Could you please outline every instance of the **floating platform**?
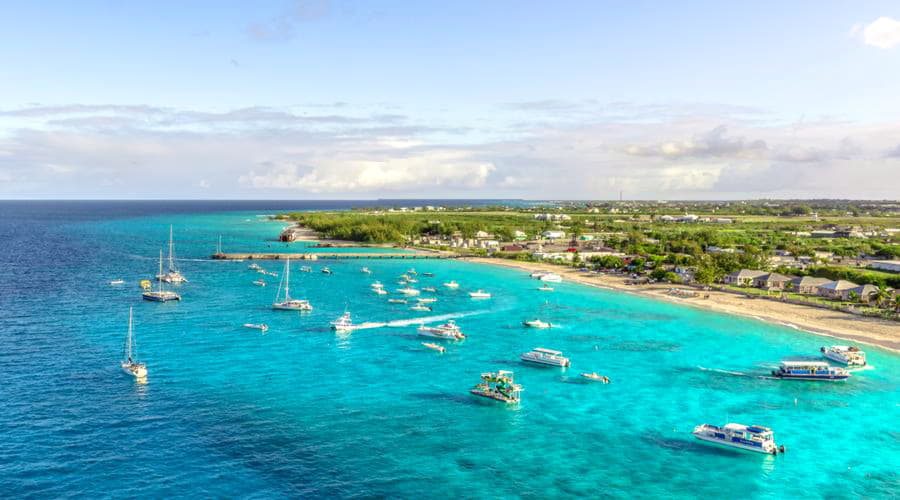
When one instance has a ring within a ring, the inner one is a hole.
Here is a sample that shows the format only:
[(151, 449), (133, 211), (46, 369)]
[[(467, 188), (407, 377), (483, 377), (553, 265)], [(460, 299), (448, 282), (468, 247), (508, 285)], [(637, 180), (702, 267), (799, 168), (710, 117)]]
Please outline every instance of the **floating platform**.
[(331, 260), (348, 259), (402, 259), (411, 260), (434, 259), (443, 259), (458, 258), (457, 254), (449, 252), (409, 253), (378, 253), (370, 252), (362, 253), (342, 252), (338, 253), (317, 252), (313, 253), (216, 253), (210, 257), (215, 260), (284, 260), (289, 258), (293, 260), (312, 260), (327, 259)]

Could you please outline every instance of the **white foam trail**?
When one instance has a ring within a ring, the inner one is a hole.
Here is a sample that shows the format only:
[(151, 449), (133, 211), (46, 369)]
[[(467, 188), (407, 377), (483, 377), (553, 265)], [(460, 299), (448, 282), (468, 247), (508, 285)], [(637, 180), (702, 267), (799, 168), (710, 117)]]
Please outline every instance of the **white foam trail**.
[(721, 373), (734, 375), (739, 376), (749, 376), (748, 374), (741, 372), (727, 370), (712, 368), (707, 368), (700, 366), (697, 367), (704, 371), (711, 371)]
[(489, 312), (486, 310), (481, 310), (477, 311), (465, 312), (430, 316), (408, 319), (391, 321), (386, 323), (386, 326), (391, 327), (399, 327), (417, 324), (429, 323), (470, 316)]

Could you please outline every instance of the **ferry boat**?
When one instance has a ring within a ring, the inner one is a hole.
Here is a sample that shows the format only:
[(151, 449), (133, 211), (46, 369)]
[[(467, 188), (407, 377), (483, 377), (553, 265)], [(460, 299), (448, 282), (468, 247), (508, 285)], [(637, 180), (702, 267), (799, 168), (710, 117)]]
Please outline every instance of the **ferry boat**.
[(372, 271), (367, 267), (363, 267), (362, 269), (361, 267), (361, 272), (365, 274), (372, 274)]
[(263, 332), (267, 332), (269, 327), (265, 324), (259, 324), (245, 323), (242, 327), (261, 330)]
[(444, 353), (446, 349), (445, 347), (437, 344), (425, 342), (423, 342), (422, 345), (430, 349), (435, 350), (441, 353)]
[(390, 303), (395, 303), (406, 304), (408, 301), (406, 299), (402, 299), (392, 298), (387, 300)]
[(783, 361), (778, 370), (773, 370), (772, 375), (778, 378), (800, 380), (817, 380), (834, 381), (845, 380), (850, 377), (849, 371), (843, 368), (830, 366), (828, 363), (816, 361)]
[(758, 426), (750, 426), (734, 423), (730, 423), (721, 427), (708, 424), (703, 424), (696, 427), (692, 433), (697, 439), (725, 446), (762, 453), (771, 454), (784, 453), (784, 446), (778, 447), (775, 442), (772, 430), (766, 427)]
[(266, 282), (261, 279), (260, 279), (253, 281), (253, 284), (259, 286), (264, 287), (266, 286)]
[(552, 282), (557, 283), (562, 282), (562, 278), (558, 275), (553, 273), (549, 273), (543, 275), (539, 277), (540, 280), (544, 282)]
[(414, 288), (408, 287), (403, 288), (399, 289), (396, 291), (402, 294), (412, 296), (416, 296), (420, 294), (420, 291)]
[(491, 298), (491, 294), (480, 289), (475, 292), (469, 292), (470, 297), (473, 298), (479, 299), (484, 298)]
[(422, 312), (432, 311), (432, 308), (428, 306), (421, 304), (417, 304), (411, 307), (410, 306), (410, 310)]
[[(155, 291), (146, 291), (142, 293), (142, 298), (145, 300), (159, 302), (165, 302), (175, 300), (181, 301), (180, 295), (173, 291), (164, 290), (163, 286), (164, 280), (158, 280), (158, 289)], [(159, 268), (160, 275), (162, 275), (162, 252), (160, 249)]]
[(516, 403), (520, 402), (520, 394), (522, 390), (522, 386), (514, 383), (513, 375), (513, 371), (500, 370), (496, 372), (481, 373), (481, 383), (478, 384), (469, 392), (475, 395), (492, 399), (507, 403)]
[(866, 354), (858, 348), (853, 346), (835, 346), (822, 347), (820, 350), (826, 358), (827, 358), (840, 363), (852, 366), (865, 366), (867, 363), (866, 358)]
[(427, 292), (435, 293), (437, 290), (433, 287), (422, 287), (421, 290)]
[(459, 284), (456, 282), (452, 280), (451, 281), (443, 284), (444, 287), (448, 288), (455, 289), (459, 287)]
[(466, 338), (466, 335), (462, 333), (458, 325), (453, 320), (449, 320), (446, 324), (432, 327), (421, 325), (417, 330), (418, 334), (424, 336), (443, 339), (458, 340)]
[(146, 377), (148, 373), (146, 364), (138, 362), (135, 358), (134, 351), (133, 328), (133, 308), (129, 307), (129, 319), (128, 328), (124, 348), (124, 358), (121, 362), (120, 365), (124, 372), (137, 378), (141, 379)]
[(542, 321), (538, 319), (523, 321), (523, 325), (527, 327), (543, 329), (552, 327), (552, 323)]
[(557, 351), (543, 348), (536, 348), (531, 351), (521, 354), (520, 357), (522, 361), (563, 367), (567, 367), (571, 364), (569, 358), (563, 356), (561, 351)]
[(610, 381), (608, 377), (600, 375), (595, 372), (589, 373), (581, 373), (580, 376), (585, 378), (598, 381), (607, 385)]
[(331, 329), (335, 331), (340, 333), (344, 333), (352, 331), (353, 327), (350, 312), (345, 312), (341, 317), (336, 320), (331, 322)]
[(546, 284), (545, 284), (540, 287), (537, 288), (537, 290), (542, 291), (554, 291), (554, 288)]
[(280, 284), (275, 300), (272, 305), (273, 310), (304, 311), (310, 311), (313, 309), (308, 300), (292, 299), (289, 294), (290, 264), (290, 258), (285, 259), (285, 267), (283, 281), (283, 289)]

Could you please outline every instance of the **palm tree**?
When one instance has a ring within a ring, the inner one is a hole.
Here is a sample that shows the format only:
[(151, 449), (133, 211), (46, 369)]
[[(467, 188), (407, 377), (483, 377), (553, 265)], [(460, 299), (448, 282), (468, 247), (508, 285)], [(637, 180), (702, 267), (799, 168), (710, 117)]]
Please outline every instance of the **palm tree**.
[(875, 302), (876, 305), (881, 306), (883, 302), (885, 302), (890, 299), (891, 295), (888, 287), (880, 284), (881, 285), (877, 285), (877, 289), (869, 294), (869, 299)]
[(895, 311), (900, 312), (900, 294), (896, 294), (893, 298), (893, 306), (895, 310)]

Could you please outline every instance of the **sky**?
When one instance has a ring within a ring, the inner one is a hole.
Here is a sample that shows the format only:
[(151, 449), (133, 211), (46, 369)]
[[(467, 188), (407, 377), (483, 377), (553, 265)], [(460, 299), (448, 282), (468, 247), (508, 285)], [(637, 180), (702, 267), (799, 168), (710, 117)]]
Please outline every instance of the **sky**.
[(900, 195), (900, 2), (894, 1), (628, 1), (397, 1), (279, 0), (259, 1), (42, 1), (0, 2), (0, 198), (175, 199), (325, 199), (438, 198), (615, 199), (843, 198), (896, 200)]

